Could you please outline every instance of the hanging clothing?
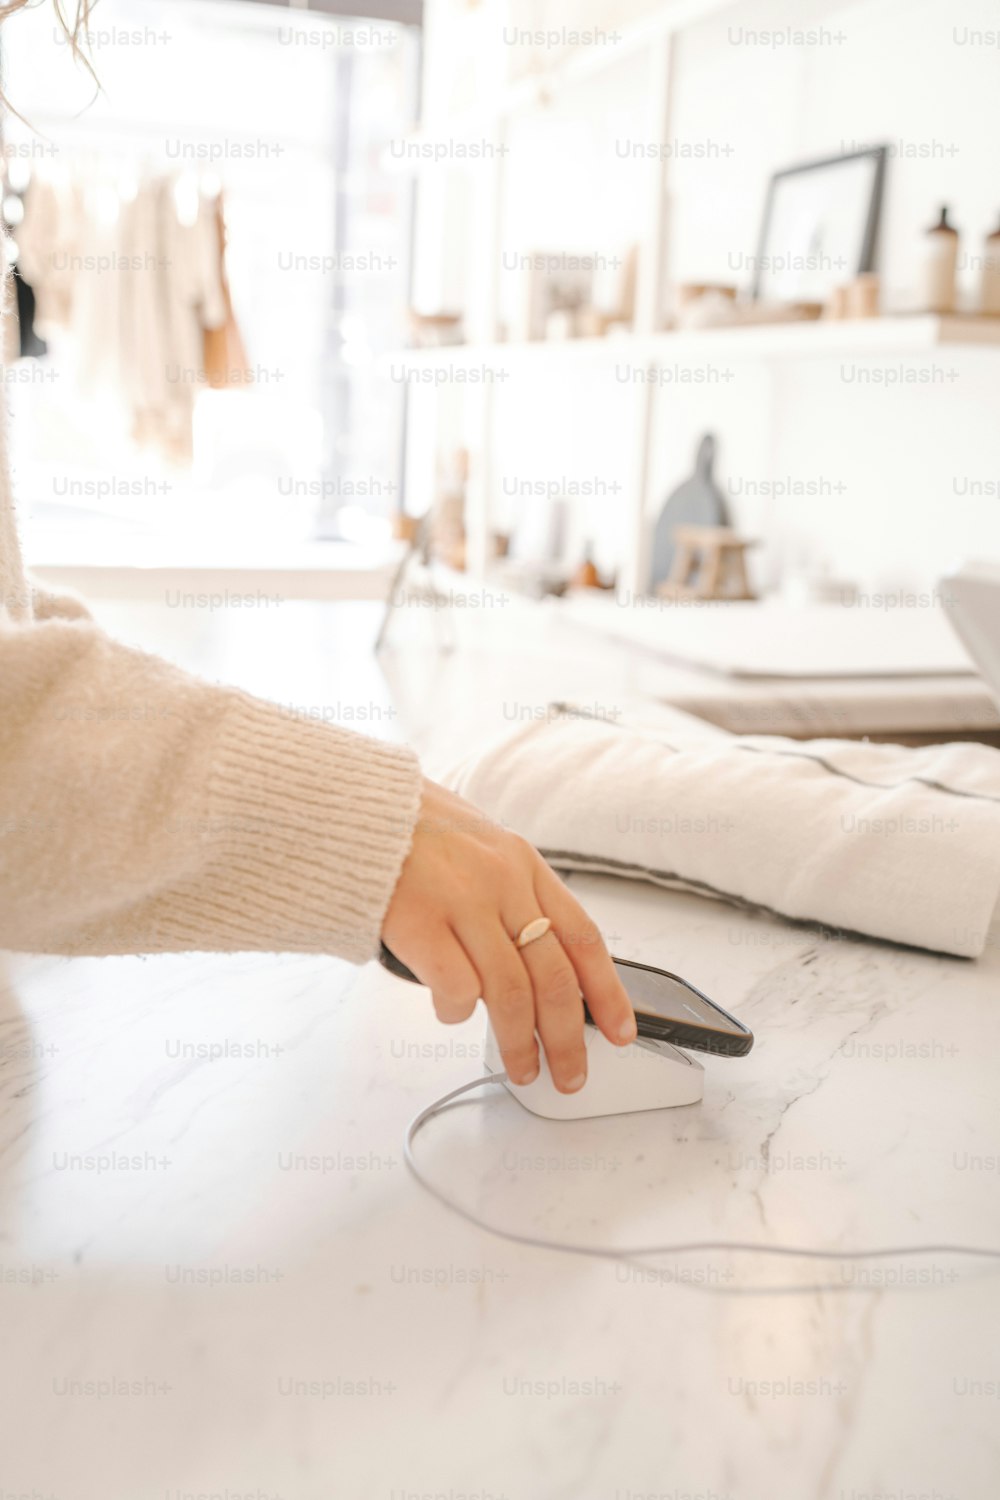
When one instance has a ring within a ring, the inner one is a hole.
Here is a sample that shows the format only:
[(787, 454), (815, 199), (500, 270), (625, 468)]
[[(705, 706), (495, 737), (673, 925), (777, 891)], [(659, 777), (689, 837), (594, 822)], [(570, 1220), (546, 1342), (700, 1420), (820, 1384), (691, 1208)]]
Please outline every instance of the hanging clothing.
[(35, 293), (36, 305), (34, 321), (41, 337), (49, 338), (53, 328), (68, 326), (73, 294), (76, 262), (83, 232), (83, 195), (81, 186), (65, 177), (51, 179), (35, 174), (23, 194), (24, 217), (17, 229), (18, 266)]
[(112, 392), (121, 405), (136, 442), (157, 447), (174, 462), (187, 463), (191, 458), (194, 404), (200, 389), (247, 385), (246, 360), (225, 277), (221, 205), (190, 180), (172, 175), (151, 176), (130, 188), (97, 174), (71, 184), (34, 182), (25, 206), (24, 257), (44, 321), (64, 326), (71, 335), (73, 377), (80, 391), (92, 399)]

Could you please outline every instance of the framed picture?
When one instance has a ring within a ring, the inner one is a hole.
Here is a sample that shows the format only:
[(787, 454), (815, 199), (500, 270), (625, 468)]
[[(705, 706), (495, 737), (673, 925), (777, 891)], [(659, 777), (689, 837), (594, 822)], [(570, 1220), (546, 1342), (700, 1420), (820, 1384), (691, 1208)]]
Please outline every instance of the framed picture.
[(873, 269), (886, 159), (886, 147), (878, 146), (780, 171), (770, 179), (755, 269), (753, 295), (756, 300), (780, 303), (825, 303), (833, 289)]
[(561, 252), (536, 252), (520, 257), (522, 278), (520, 304), (514, 327), (514, 338), (518, 341), (543, 341), (549, 336), (549, 318), (554, 313), (563, 313), (571, 323), (581, 309), (590, 305), (593, 298), (594, 276), (593, 256)]

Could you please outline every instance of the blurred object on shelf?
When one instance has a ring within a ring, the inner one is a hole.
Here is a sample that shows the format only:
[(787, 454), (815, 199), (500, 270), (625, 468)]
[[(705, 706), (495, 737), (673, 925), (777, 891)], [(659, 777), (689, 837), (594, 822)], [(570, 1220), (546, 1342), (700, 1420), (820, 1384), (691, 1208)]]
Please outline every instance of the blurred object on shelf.
[(848, 319), (848, 286), (840, 283), (832, 288), (822, 315), (825, 320), (838, 321)]
[(536, 562), (548, 565), (564, 564), (569, 522), (569, 504), (563, 495), (545, 494), (526, 497), (514, 519), (509, 556), (519, 561)]
[(676, 287), (673, 326), (680, 329), (723, 326), (733, 321), (737, 288), (733, 285), (706, 283), (685, 283)]
[(873, 270), (887, 147), (877, 146), (775, 172), (769, 184), (751, 294), (755, 301), (825, 305), (836, 283), (845, 273), (850, 279)]
[(498, 566), (503, 582), (514, 590), (537, 598), (565, 593), (571, 572), (567, 557), (571, 520), (571, 506), (565, 495), (547, 494), (526, 497), (513, 517), (507, 549)]
[(545, 321), (544, 334), (545, 341), (558, 342), (573, 339), (576, 335), (576, 322), (574, 310), (558, 308), (549, 312)]
[(757, 326), (816, 320), (822, 316), (823, 304), (819, 302), (796, 302), (780, 303), (760, 301), (756, 302), (736, 304), (737, 314), (733, 321), (738, 326)]
[(613, 588), (613, 581), (603, 581), (592, 558), (592, 546), (588, 543), (585, 548), (583, 558), (569, 580), (569, 588), (576, 590), (588, 590), (607, 591)]
[(494, 558), (499, 559), (504, 559), (509, 556), (511, 538), (509, 534), (500, 532), (493, 532), (491, 538)]
[(864, 273), (848, 284), (846, 289), (847, 317), (852, 318), (872, 318), (880, 316), (880, 279), (876, 273)]
[(675, 535), (679, 526), (689, 525), (704, 527), (726, 527), (730, 519), (725, 500), (714, 479), (713, 468), (717, 445), (713, 435), (707, 432), (702, 438), (697, 449), (694, 472), (668, 496), (656, 524), (652, 540), (650, 586), (653, 592), (671, 576), (676, 550)]
[(440, 492), (433, 506), (430, 521), (430, 542), (434, 554), (456, 571), (464, 571), (466, 564), (466, 527), (465, 520), (467, 483), (469, 475), (469, 451), (461, 447), (453, 453), (444, 468)]
[(605, 336), (611, 319), (596, 307), (586, 306), (579, 309), (574, 320), (574, 326), (575, 336), (583, 338), (600, 338)]
[[(521, 277), (520, 292), (512, 334), (514, 342), (543, 341), (551, 337), (566, 338), (575, 335), (575, 318), (580, 309), (591, 304), (594, 276), (592, 257), (574, 255), (564, 252), (531, 252), (513, 256), (513, 265), (505, 258), (505, 268), (518, 271)], [(550, 334), (550, 321), (555, 313), (565, 315), (555, 320)]]
[(603, 338), (613, 331), (633, 331), (638, 255), (637, 246), (631, 245), (623, 252), (537, 252), (504, 254), (504, 270), (519, 273), (520, 280), (509, 338), (514, 342), (564, 341), (573, 338)]
[(463, 318), (461, 314), (444, 312), (429, 314), (410, 309), (409, 320), (413, 347), (429, 349), (462, 345), (464, 340)]
[(851, 281), (833, 287), (822, 313), (823, 320), (835, 320), (875, 318), (880, 317), (880, 304), (881, 288), (880, 279), (876, 273), (863, 273)]
[(623, 253), (598, 257), (593, 290), (593, 311), (601, 325), (595, 336), (603, 335), (611, 324), (623, 324), (630, 329), (634, 326), (638, 269), (638, 245), (633, 243)]
[(980, 283), (980, 311), (985, 316), (1000, 316), (1000, 224), (996, 229), (985, 238)]
[(857, 602), (859, 591), (856, 581), (831, 576), (823, 567), (801, 565), (785, 571), (780, 588), (780, 598), (783, 605), (794, 608), (816, 605), (834, 605), (851, 606)]
[(757, 541), (742, 538), (729, 527), (682, 525), (675, 529), (676, 552), (670, 578), (659, 586), (657, 593), (664, 599), (719, 601), (750, 601), (757, 598), (750, 587), (746, 569), (746, 552)]
[(564, 570), (554, 566), (508, 558), (504, 563), (499, 577), (504, 587), (530, 598), (561, 597), (567, 592), (569, 581)]
[(639, 264), (639, 248), (637, 244), (633, 244), (627, 253), (621, 285), (622, 298), (620, 312), (615, 321), (625, 323), (630, 327), (634, 326), (636, 310)]
[(570, 588), (600, 588), (601, 584), (598, 572), (592, 560), (588, 549), (582, 561), (570, 579)]
[(683, 313), (679, 312), (674, 326), (675, 330), (765, 326), (815, 320), (823, 315), (824, 305), (820, 303), (793, 303), (750, 301), (737, 301), (713, 291), (694, 301)]
[(923, 240), (923, 253), (918, 300), (919, 310), (944, 314), (954, 312), (956, 303), (956, 276), (959, 240), (958, 232), (949, 221), (947, 206), (941, 206), (939, 220), (925, 234)]

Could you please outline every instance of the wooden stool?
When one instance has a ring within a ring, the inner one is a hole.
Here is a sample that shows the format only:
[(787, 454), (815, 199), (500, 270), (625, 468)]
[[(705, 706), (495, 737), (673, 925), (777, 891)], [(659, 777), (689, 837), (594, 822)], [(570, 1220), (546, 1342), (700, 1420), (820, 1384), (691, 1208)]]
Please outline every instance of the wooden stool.
[(660, 597), (714, 600), (751, 600), (756, 597), (750, 588), (746, 568), (746, 551), (757, 543), (740, 537), (731, 528), (681, 525), (674, 532), (676, 549), (670, 576), (658, 589)]

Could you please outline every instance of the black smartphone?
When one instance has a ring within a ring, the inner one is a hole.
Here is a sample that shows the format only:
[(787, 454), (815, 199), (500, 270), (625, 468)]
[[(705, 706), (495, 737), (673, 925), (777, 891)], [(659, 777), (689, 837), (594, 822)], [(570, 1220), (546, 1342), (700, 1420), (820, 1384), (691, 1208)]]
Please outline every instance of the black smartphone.
[(688, 982), (670, 972), (636, 962), (613, 958), (614, 964), (636, 1012), (638, 1036), (662, 1041), (693, 1050), (726, 1056), (744, 1056), (752, 1049), (754, 1038), (750, 1030)]
[[(751, 1031), (689, 983), (668, 971), (627, 960), (612, 958), (635, 1010), (639, 1036), (703, 1052), (726, 1056), (743, 1056), (751, 1050), (754, 1039)], [(379, 962), (397, 977), (419, 983), (415, 975), (382, 944)], [(593, 1025), (593, 1018), (586, 1012), (586, 1020)]]

